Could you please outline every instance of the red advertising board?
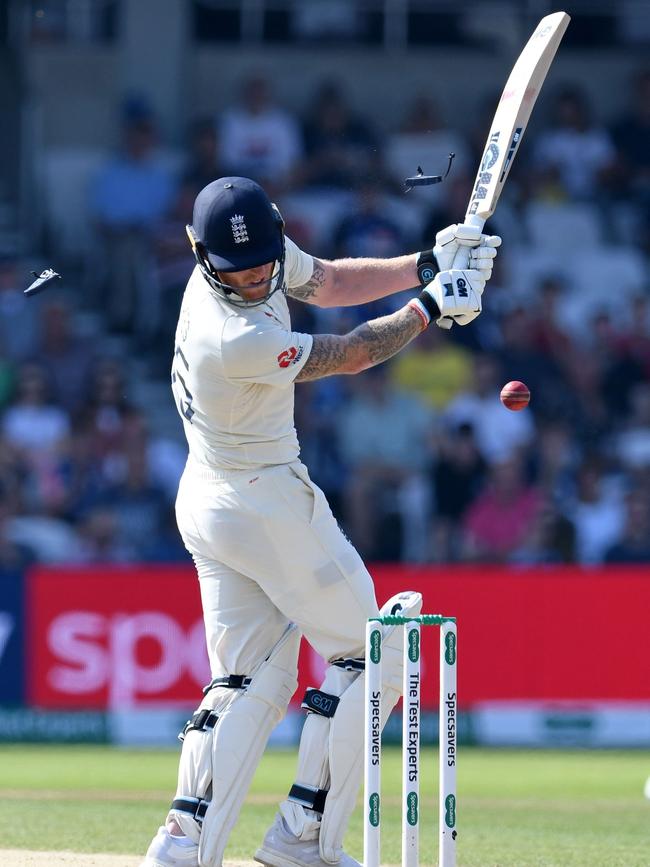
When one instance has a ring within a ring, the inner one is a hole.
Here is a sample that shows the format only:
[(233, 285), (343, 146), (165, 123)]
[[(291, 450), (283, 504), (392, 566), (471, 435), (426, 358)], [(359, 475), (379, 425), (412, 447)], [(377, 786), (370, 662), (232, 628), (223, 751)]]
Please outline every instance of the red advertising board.
[[(648, 700), (650, 696), (650, 570), (614, 567), (606, 570), (536, 569), (518, 571), (484, 568), (413, 568), (384, 565), (372, 568), (380, 604), (402, 588), (422, 591), (425, 611), (458, 616), (459, 700), (464, 709), (483, 701), (511, 699), (546, 700)], [(115, 708), (154, 703), (198, 704), (201, 688), (209, 679), (197, 582), (191, 569), (183, 567), (102, 568), (98, 569), (34, 570), (27, 579), (28, 702), (41, 707)], [(438, 630), (427, 626), (423, 641), (424, 703), (434, 706), (437, 700)], [(299, 701), (307, 685), (318, 685), (325, 665), (309, 648), (302, 649), (300, 685), (294, 701)]]

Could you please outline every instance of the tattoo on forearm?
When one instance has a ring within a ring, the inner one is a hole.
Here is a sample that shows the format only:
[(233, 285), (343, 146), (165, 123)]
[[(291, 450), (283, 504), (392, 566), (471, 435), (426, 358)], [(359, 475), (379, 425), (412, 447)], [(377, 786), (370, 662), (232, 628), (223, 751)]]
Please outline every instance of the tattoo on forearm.
[(394, 313), (362, 324), (345, 336), (325, 335), (314, 335), (312, 351), (295, 381), (306, 381), (343, 373), (352, 373), (381, 363), (394, 355), (422, 331), (422, 321), (418, 314), (408, 306)]
[(314, 269), (311, 277), (307, 283), (299, 287), (287, 288), (287, 295), (301, 301), (309, 301), (316, 298), (319, 292), (325, 284), (326, 276), (325, 269), (322, 263), (318, 259), (314, 258)]

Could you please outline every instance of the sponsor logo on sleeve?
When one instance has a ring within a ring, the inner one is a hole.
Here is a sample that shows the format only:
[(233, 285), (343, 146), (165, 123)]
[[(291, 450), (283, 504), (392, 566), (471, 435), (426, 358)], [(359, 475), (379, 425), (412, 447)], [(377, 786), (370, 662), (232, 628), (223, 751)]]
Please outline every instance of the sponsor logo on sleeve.
[(295, 347), (293, 346), (280, 353), (277, 357), (278, 365), (282, 368), (286, 368), (293, 364), (297, 363), (301, 358), (303, 354), (303, 347)]

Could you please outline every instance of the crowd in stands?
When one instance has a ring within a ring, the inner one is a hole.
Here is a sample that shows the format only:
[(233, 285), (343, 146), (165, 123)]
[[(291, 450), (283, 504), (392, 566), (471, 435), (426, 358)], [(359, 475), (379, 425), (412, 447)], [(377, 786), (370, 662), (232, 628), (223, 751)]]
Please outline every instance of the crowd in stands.
[[(568, 85), (555, 94), (553, 115), (522, 148), (491, 228), (505, 239), (484, 298), (484, 313), (470, 328), (431, 329), (390, 362), (356, 377), (335, 377), (296, 386), (296, 420), (304, 458), (346, 532), (367, 560), (533, 564), (650, 562), (650, 70), (636, 75), (620, 117), (596, 118), (582, 90)], [(144, 99), (130, 96), (122, 107), (120, 147), (91, 178), (85, 193), (86, 211), (77, 217), (92, 228), (92, 252), (80, 273), (78, 292), (25, 301), (25, 264), (9, 253), (0, 258), (0, 568), (19, 568), (33, 562), (114, 562), (187, 559), (175, 527), (172, 503), (185, 452), (182, 438), (159, 434), (132, 394), (134, 356), (147, 358), (156, 378), (167, 380), (180, 295), (194, 262), (184, 232), (197, 191), (219, 175), (242, 174), (262, 182), (281, 208), (289, 237), (321, 258), (349, 256), (391, 256), (432, 246), (436, 230), (462, 219), (495, 101), (488, 99), (473, 131), (461, 133), (428, 97), (416, 97), (395, 129), (378, 131), (369, 117), (353, 109), (340, 85), (324, 81), (302, 117), (280, 105), (267, 80), (252, 76), (243, 85), (233, 105), (215, 118), (196, 118), (181, 158), (164, 156), (155, 117)], [(402, 305), (409, 292), (358, 308), (322, 309), (290, 302), (295, 329), (339, 333)], [(509, 412), (499, 403), (499, 388), (512, 378), (526, 381), (533, 398), (524, 412)], [(456, 154), (450, 176), (438, 186), (404, 192), (403, 180), (421, 164), (428, 173), (444, 172), (450, 151)], [(104, 336), (122, 336), (124, 352), (107, 351), (108, 344), (79, 327), (78, 309), (99, 313)]]

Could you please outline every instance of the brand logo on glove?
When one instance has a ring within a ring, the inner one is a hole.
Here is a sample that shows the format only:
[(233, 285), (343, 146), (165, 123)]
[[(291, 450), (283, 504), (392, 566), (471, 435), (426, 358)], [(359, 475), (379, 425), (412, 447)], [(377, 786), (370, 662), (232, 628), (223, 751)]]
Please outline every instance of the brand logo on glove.
[(458, 278), (456, 282), (459, 297), (468, 298), (468, 291), (466, 281), (462, 278)]

